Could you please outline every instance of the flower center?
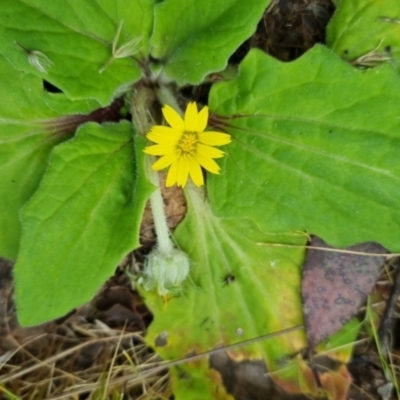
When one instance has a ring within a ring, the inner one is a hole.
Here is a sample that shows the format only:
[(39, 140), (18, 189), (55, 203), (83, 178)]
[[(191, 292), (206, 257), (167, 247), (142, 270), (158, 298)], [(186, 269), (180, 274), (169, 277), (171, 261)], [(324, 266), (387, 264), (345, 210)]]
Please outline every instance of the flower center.
[(196, 145), (198, 141), (198, 137), (197, 133), (193, 132), (184, 132), (182, 137), (178, 144), (178, 148), (181, 150), (181, 154), (183, 153), (187, 153), (192, 154), (196, 149)]

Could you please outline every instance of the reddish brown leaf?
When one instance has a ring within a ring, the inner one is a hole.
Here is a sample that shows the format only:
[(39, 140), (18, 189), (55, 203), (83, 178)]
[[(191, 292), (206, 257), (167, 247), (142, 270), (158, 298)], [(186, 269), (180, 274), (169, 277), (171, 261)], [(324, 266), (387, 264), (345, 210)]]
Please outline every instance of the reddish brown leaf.
[[(356, 314), (359, 308), (366, 300), (373, 288), (379, 275), (382, 266), (385, 260), (384, 256), (373, 256), (368, 253), (383, 254), (388, 251), (377, 243), (367, 242), (348, 247), (346, 250), (366, 253), (365, 255), (344, 253), (313, 249), (307, 251), (306, 261), (303, 269), (302, 288), (303, 310), (308, 341), (311, 348), (340, 329), (350, 318)], [(310, 246), (321, 248), (333, 249), (317, 237), (313, 237)]]

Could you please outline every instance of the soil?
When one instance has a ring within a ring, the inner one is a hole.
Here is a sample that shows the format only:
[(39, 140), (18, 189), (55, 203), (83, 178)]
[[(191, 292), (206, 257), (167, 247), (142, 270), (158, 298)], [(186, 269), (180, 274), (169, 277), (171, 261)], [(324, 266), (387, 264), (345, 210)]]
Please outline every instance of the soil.
[[(125, 271), (136, 273), (140, 271), (144, 259), (155, 243), (155, 238), (151, 213), (147, 207), (141, 229), (141, 247), (127, 256), (91, 302), (57, 320), (32, 328), (22, 328), (17, 323), (13, 298), (12, 263), (6, 260), (0, 260), (0, 398), (13, 398), (12, 393), (24, 399), (51, 399), (66, 398), (75, 399), (98, 398), (121, 399), (120, 394), (124, 392), (124, 399), (173, 399), (167, 371), (161, 368), (151, 370), (150, 366), (157, 366), (158, 358), (144, 343), (143, 336), (152, 320), (152, 315), (134, 288)], [(231, 58), (230, 62), (235, 64), (241, 61), (251, 47), (258, 47), (282, 61), (293, 61), (318, 42), (323, 43), (327, 24), (334, 10), (331, 0), (274, 0), (268, 7), (253, 37), (246, 41)], [(353, 384), (347, 398), (356, 400), (367, 399), (388, 399), (395, 398), (384, 374), (378, 354), (373, 344), (364, 342), (357, 349), (348, 367), (353, 377)], [(238, 365), (229, 366), (230, 361), (221, 355), (213, 357), (210, 363), (221, 372), (224, 383), (237, 400), (252, 399), (292, 399), (309, 398), (305, 396), (289, 396), (275, 387), (251, 386), (251, 378), (245, 376)], [(163, 192), (170, 229), (174, 229), (184, 217), (186, 210), (185, 201), (181, 190), (174, 188)], [(377, 285), (376, 298), (380, 297), (380, 309), (384, 312), (395, 270), (390, 268), (385, 271)], [(400, 344), (398, 339), (400, 323), (389, 324), (384, 327), (393, 337), (391, 358), (394, 369), (398, 372)], [(206, 100), (209, 85), (182, 91), (182, 100)], [(261, 363), (254, 367), (255, 374), (265, 375), (265, 366)], [(108, 394), (103, 393), (104, 387), (108, 387)], [(390, 317), (397, 317), (392, 309)], [(229, 379), (227, 371), (236, 379)]]

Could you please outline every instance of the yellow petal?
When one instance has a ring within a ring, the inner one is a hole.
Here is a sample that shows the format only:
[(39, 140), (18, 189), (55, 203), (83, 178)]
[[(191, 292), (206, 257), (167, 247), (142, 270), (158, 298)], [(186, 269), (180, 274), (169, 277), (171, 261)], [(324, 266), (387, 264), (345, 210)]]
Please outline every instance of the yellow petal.
[(194, 157), (198, 161), (200, 165), (206, 169), (208, 171), (215, 174), (219, 174), (220, 168), (216, 162), (213, 159), (205, 157), (197, 153)]
[(146, 147), (143, 151), (147, 154), (156, 156), (160, 156), (170, 154), (176, 151), (176, 146), (174, 145), (167, 145), (163, 144), (161, 145), (154, 145)]
[(182, 136), (182, 132), (180, 132), (176, 130), (169, 127), (161, 126), (156, 125), (158, 126), (154, 126), (151, 130), (146, 136), (148, 139), (156, 143), (176, 143), (180, 140)]
[(185, 131), (188, 132), (196, 132), (197, 123), (198, 119), (198, 115), (197, 106), (195, 102), (189, 102), (187, 106), (184, 119), (185, 127)]
[(208, 111), (208, 107), (206, 106), (202, 108), (198, 115), (197, 124), (195, 131), (195, 132), (199, 133), (204, 131), (207, 125), (208, 121), (209, 114)]
[(166, 120), (171, 127), (179, 131), (184, 131), (185, 125), (183, 120), (179, 114), (171, 107), (167, 105), (166, 105), (162, 108), (162, 112)]
[(222, 151), (216, 148), (199, 143), (198, 143), (196, 148), (198, 153), (205, 157), (212, 158), (219, 158), (223, 157), (225, 153)]
[(177, 174), (177, 185), (184, 188), (187, 182), (189, 171), (189, 162), (187, 158), (188, 157), (180, 157), (179, 162)]
[(217, 132), (203, 132), (198, 134), (199, 140), (202, 143), (211, 146), (219, 146), (227, 144), (231, 142), (231, 136), (228, 134)]
[(179, 142), (179, 140), (170, 139), (163, 137), (158, 136), (160, 135), (150, 133), (145, 136), (149, 139), (149, 140), (157, 144), (162, 145), (170, 146), (173, 145), (177, 146)]
[(189, 162), (189, 173), (192, 180), (197, 187), (204, 185), (204, 180), (202, 171), (199, 163), (192, 157), (190, 157)]
[(170, 154), (169, 154), (162, 157), (158, 160), (152, 165), (152, 169), (156, 171), (160, 170), (167, 167), (175, 162), (178, 158), (178, 154), (175, 152)]
[(178, 162), (177, 160), (176, 162), (172, 163), (172, 164), (168, 172), (166, 183), (166, 187), (170, 187), (174, 185), (177, 181)]

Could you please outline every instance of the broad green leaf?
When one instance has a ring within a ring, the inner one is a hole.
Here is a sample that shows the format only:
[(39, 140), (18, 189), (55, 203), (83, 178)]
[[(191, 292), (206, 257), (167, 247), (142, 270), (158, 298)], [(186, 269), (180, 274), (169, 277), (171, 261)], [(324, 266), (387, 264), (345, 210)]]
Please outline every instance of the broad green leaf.
[(342, 0), (339, 4), (337, 9), (327, 29), (327, 46), (333, 50), (344, 59), (354, 62), (360, 65), (373, 66), (386, 61), (391, 61), (398, 69), (400, 61), (400, 39), (399, 35), (400, 11), (400, 5), (398, 1), (394, 0)]
[(31, 74), (18, 72), (0, 55), (0, 96), (3, 100), (0, 109), (0, 179), (2, 191), (0, 198), (0, 255), (12, 259), (16, 258), (20, 239), (21, 229), (19, 218), (20, 209), (28, 200), (37, 188), (41, 178), (47, 167), (48, 156), (54, 145), (70, 137), (70, 135), (62, 132), (63, 120), (63, 115), (79, 113), (86, 114), (99, 106), (95, 101), (83, 101), (71, 102), (62, 94), (49, 94), (43, 90), (41, 79)]
[[(302, 244), (307, 238), (302, 234), (279, 234), (271, 235), (262, 233), (252, 221), (238, 220), (221, 220), (213, 215), (201, 192), (188, 187), (189, 211), (184, 221), (176, 230), (174, 236), (180, 248), (189, 255), (191, 262), (191, 273), (182, 290), (181, 294), (168, 300), (167, 304), (155, 293), (143, 292), (147, 304), (155, 315), (145, 340), (166, 360), (174, 360), (275, 332), (302, 324), (302, 317), (300, 293), (300, 270), (304, 254), (304, 248), (294, 248), (270, 247), (268, 243), (284, 242)], [(233, 361), (248, 360), (265, 360), (270, 371), (280, 369), (285, 365), (284, 377), (286, 385), (299, 389), (297, 362), (292, 366), (284, 360), (306, 346), (303, 330), (298, 330), (244, 347), (229, 348), (229, 356)], [(193, 388), (201, 388), (196, 394), (198, 398), (211, 399), (222, 398), (221, 380), (216, 370), (209, 369), (210, 359), (205, 358), (188, 365), (180, 365), (176, 372), (174, 392), (180, 399), (193, 398)], [(177, 379), (184, 373), (186, 379)]]
[[(126, 86), (138, 80), (142, 74), (137, 60), (144, 59), (148, 52), (148, 42), (153, 22), (153, 8), (155, 0), (132, 0), (128, 1), (118, 0), (66, 0), (61, 2), (49, 2), (45, 0), (3, 0), (0, 12), (0, 51), (16, 68), (33, 73), (47, 80), (60, 89), (72, 99), (95, 98), (103, 105), (107, 105), (114, 96)], [(105, 69), (101, 72), (112, 56), (112, 44), (122, 22), (122, 28), (116, 45), (117, 49), (132, 41), (137, 41), (137, 51), (134, 55), (112, 60)], [(28, 57), (33, 51), (40, 52), (39, 60), (47, 59), (47, 74), (30, 65)], [(25, 50), (18, 45), (24, 46)]]
[(222, 175), (209, 177), (209, 197), (214, 210), (220, 217), (252, 219), (265, 231), (303, 231), (316, 234), (334, 247), (344, 247), (358, 242), (376, 241), (393, 251), (400, 250), (397, 238), (400, 233), (400, 211), (398, 205), (400, 194), (400, 165), (398, 161), (400, 146), (400, 122), (398, 109), (400, 102), (400, 80), (390, 65), (366, 71), (360, 71), (348, 65), (322, 46), (316, 46), (295, 62), (281, 63), (257, 50), (251, 51), (241, 65), (239, 76), (232, 81), (215, 85), (210, 93), (210, 108), (215, 114), (228, 117), (221, 119), (227, 131), (233, 135), (233, 143), (227, 147), (227, 156), (222, 161)]
[(239, 46), (254, 33), (257, 25), (270, 0), (227, 0), (223, 1), (203, 0), (168, 0), (156, 6), (154, 31), (151, 41), (153, 47), (151, 51), (152, 57), (160, 62), (162, 71), (169, 79), (173, 79), (180, 85), (189, 83), (198, 84), (210, 73), (223, 70), (226, 66), (228, 59)]
[(112, 273), (117, 265), (125, 255), (139, 244), (138, 233), (145, 202), (151, 189), (144, 179), (142, 170), (143, 158), (141, 150), (143, 139), (135, 152), (131, 124), (127, 123), (101, 125), (91, 123), (83, 126), (74, 139), (55, 148), (52, 154), (49, 168), (38, 190), (22, 212), (23, 231), (20, 251), (15, 268), (16, 296), (19, 320), (24, 325), (35, 325), (60, 316), (89, 300)]

